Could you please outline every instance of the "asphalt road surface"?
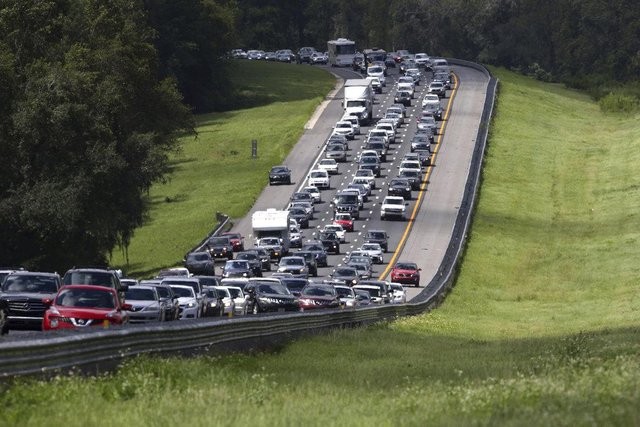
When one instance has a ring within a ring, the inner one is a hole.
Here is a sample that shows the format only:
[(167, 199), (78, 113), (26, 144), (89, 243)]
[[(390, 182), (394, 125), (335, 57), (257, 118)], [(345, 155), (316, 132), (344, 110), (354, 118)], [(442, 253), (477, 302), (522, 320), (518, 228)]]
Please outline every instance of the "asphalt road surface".
[[(385, 229), (390, 236), (389, 252), (385, 254), (385, 264), (376, 266), (375, 277), (387, 278), (391, 267), (398, 260), (416, 262), (422, 270), (420, 288), (407, 288), (409, 299), (416, 295), (434, 276), (443, 258), (463, 195), (484, 103), (488, 79), (483, 73), (470, 68), (453, 66), (457, 85), (440, 101), (446, 112), (432, 149), (435, 153), (433, 165), (426, 170), (423, 191), (415, 191), (407, 210), (408, 221), (380, 221), (379, 206), (387, 191), (387, 182), (397, 175), (397, 166), (405, 153), (410, 151), (409, 142), (416, 129), (416, 121), (430, 75), (417, 86), (415, 98), (408, 110), (408, 118), (400, 129), (396, 143), (391, 145), (382, 175), (376, 179), (376, 187), (361, 213), (354, 232), (347, 234), (346, 243), (341, 244), (341, 255), (329, 255), (329, 267), (319, 269), (319, 279), (328, 278), (334, 268), (343, 263), (345, 255), (359, 247), (363, 242), (362, 233), (368, 229)], [(233, 231), (242, 233), (249, 248), (254, 239), (251, 227), (251, 213), (269, 208), (285, 209), (293, 192), (306, 185), (305, 177), (323, 155), (324, 145), (336, 122), (343, 115), (342, 100), (343, 96), (342, 79), (362, 77), (349, 69), (332, 68), (328, 69), (337, 76), (337, 89), (329, 95), (315, 115), (311, 118), (303, 135), (284, 162), (293, 170), (291, 186), (266, 186), (248, 215), (235, 223)], [(365, 136), (371, 126), (362, 127), (361, 135), (351, 142), (348, 161), (339, 165), (340, 174), (331, 176), (331, 189), (322, 191), (322, 203), (316, 205), (316, 212), (309, 228), (303, 230), (303, 240), (311, 240), (324, 225), (332, 222), (333, 212), (329, 203), (335, 193), (349, 184), (358, 167), (356, 160)], [(387, 107), (392, 104), (396, 89), (397, 69), (391, 68), (383, 93), (375, 96), (374, 121), (382, 116)]]

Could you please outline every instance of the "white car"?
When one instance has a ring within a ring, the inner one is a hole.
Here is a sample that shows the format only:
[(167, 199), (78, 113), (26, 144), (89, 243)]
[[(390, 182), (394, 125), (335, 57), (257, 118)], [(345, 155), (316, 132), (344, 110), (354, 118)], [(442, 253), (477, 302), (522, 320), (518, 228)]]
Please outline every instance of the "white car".
[(403, 285), (399, 283), (391, 282), (390, 284), (390, 288), (393, 294), (392, 303), (401, 304), (407, 303), (406, 302), (406, 291), (403, 286)]
[(343, 135), (348, 139), (353, 140), (355, 137), (355, 130), (351, 122), (346, 120), (338, 121), (334, 127), (333, 133), (336, 134)]
[(180, 319), (192, 319), (199, 318), (201, 313), (200, 306), (193, 287), (186, 285), (177, 285), (171, 284), (170, 286), (175, 295), (178, 297), (178, 301), (180, 308)]
[(311, 194), (314, 203), (319, 203), (322, 201), (321, 196), (321, 194), (318, 188), (314, 186), (307, 186), (302, 189), (303, 192), (307, 192)]
[(431, 62), (430, 58), (427, 53), (422, 52), (420, 53), (416, 53), (414, 56), (414, 60), (419, 67), (423, 67), (424, 68), (429, 67), (431, 66)]
[(222, 299), (224, 306), (224, 314), (231, 315), (235, 313), (235, 299), (231, 294), (228, 288), (224, 286), (216, 286), (215, 288), (218, 292)]
[(352, 124), (355, 134), (358, 135), (361, 133), (359, 121), (358, 117), (354, 115), (346, 115), (341, 118), (341, 121), (348, 121)]
[(354, 178), (360, 178), (365, 179), (369, 183), (369, 187), (372, 189), (376, 189), (375, 175), (373, 171), (369, 169), (358, 169), (355, 174)]
[(321, 169), (316, 169), (309, 172), (308, 178), (308, 186), (314, 186), (318, 188), (330, 188), (330, 183), (329, 174), (327, 170)]
[(233, 299), (235, 306), (234, 314), (241, 315), (247, 315), (247, 300), (243, 291), (241, 287), (235, 286), (222, 286), (227, 288)]
[(345, 308), (354, 308), (360, 305), (355, 292), (350, 286), (344, 285), (333, 285), (338, 295), (338, 298)]
[(345, 243), (346, 239), (346, 233), (344, 229), (341, 225), (337, 224), (326, 224), (322, 230), (323, 231), (331, 231), (335, 232), (339, 239), (341, 243)]
[(374, 150), (364, 150), (360, 153), (359, 160), (358, 159), (359, 163), (364, 157), (374, 157), (379, 160), (380, 160), (379, 157), (378, 152)]
[(321, 159), (318, 163), (316, 168), (319, 169), (327, 171), (330, 174), (338, 174), (339, 172), (339, 167), (337, 162), (335, 159), (331, 159), (325, 158), (326, 159)]
[(384, 88), (386, 85), (386, 78), (384, 74), (384, 69), (382, 66), (376, 65), (372, 65), (367, 68), (367, 76), (370, 77), (377, 77)]
[(379, 243), (364, 243), (359, 249), (359, 251), (369, 254), (374, 263), (381, 264), (383, 263), (383, 249)]
[(429, 105), (440, 107), (440, 98), (437, 94), (427, 93), (423, 99), (422, 104), (422, 108), (424, 109)]
[(404, 220), (406, 217), (406, 207), (408, 203), (405, 201), (403, 197), (397, 196), (386, 196), (383, 201), (380, 208), (380, 212), (381, 220), (385, 220), (391, 218), (396, 218)]
[(411, 93), (411, 95), (412, 99), (415, 95), (415, 84), (414, 79), (410, 76), (403, 76), (398, 78), (398, 91), (407, 91)]
[(373, 137), (379, 137), (383, 139), (386, 147), (388, 148), (389, 144), (389, 139), (387, 131), (382, 129), (374, 129), (376, 128), (369, 130), (367, 137), (367, 141)]
[(409, 159), (404, 158), (401, 162), (399, 166), (400, 171), (401, 170), (408, 169), (416, 169), (420, 171), (422, 171), (421, 164), (419, 160), (409, 158)]
[(385, 122), (384, 122), (376, 124), (376, 129), (381, 129), (386, 131), (388, 136), (389, 142), (391, 143), (395, 143), (396, 135), (395, 128), (392, 123)]

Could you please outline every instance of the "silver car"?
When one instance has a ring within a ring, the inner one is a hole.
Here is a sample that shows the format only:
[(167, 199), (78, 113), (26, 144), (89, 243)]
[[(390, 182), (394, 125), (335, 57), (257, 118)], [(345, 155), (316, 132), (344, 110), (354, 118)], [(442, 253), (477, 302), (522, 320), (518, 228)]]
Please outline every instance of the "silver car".
[(145, 285), (135, 285), (128, 288), (125, 292), (125, 301), (131, 305), (131, 309), (127, 310), (131, 323), (140, 323), (157, 321), (161, 321), (165, 320), (165, 307), (162, 303), (156, 287)]

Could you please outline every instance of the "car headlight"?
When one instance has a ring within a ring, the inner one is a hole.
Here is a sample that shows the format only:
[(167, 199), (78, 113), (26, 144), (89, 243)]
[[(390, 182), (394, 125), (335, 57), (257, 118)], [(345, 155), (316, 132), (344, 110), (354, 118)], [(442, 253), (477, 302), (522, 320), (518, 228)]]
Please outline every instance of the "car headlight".
[(188, 308), (192, 308), (196, 306), (197, 305), (193, 302), (189, 302), (187, 305)]

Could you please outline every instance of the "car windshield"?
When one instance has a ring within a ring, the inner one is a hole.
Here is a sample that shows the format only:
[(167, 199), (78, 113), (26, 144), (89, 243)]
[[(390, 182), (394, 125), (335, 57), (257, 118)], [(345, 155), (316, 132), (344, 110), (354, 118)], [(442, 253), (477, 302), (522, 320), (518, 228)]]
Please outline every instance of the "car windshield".
[(383, 69), (380, 67), (369, 67), (368, 70), (369, 73), (376, 74), (383, 73)]
[(363, 244), (361, 248), (362, 250), (371, 251), (378, 251), (380, 250), (380, 246), (376, 244)]
[(274, 283), (263, 283), (258, 286), (258, 290), (260, 293), (269, 294), (286, 295), (290, 295), (289, 290), (284, 286), (280, 284)]
[(337, 204), (353, 204), (357, 203), (357, 198), (358, 196), (354, 194), (341, 194), (336, 196), (336, 200)]
[(323, 251), (324, 249), (324, 247), (319, 245), (308, 245), (310, 246), (305, 246), (305, 250), (311, 251), (315, 251), (315, 252), (319, 251)]
[(370, 296), (371, 297), (379, 297), (380, 295), (380, 289), (374, 288), (371, 289), (367, 288), (366, 291)]
[(56, 281), (53, 277), (24, 275), (8, 275), (4, 280), (2, 288), (3, 292), (15, 292), (38, 293), (56, 293), (58, 289)]
[(230, 244), (230, 240), (228, 238), (222, 237), (213, 237), (209, 239), (208, 244), (212, 245), (221, 246), (228, 245)]
[(219, 296), (223, 298), (229, 298), (232, 296), (227, 288), (216, 288), (216, 290)]
[(396, 265), (396, 269), (409, 270), (415, 270), (417, 269), (417, 265), (416, 264), (408, 263), (399, 263), (397, 264)]
[(278, 173), (287, 172), (287, 168), (283, 167), (273, 167), (271, 171), (274, 173)]
[(152, 289), (142, 288), (130, 287), (125, 293), (125, 300), (155, 300), (157, 299)]
[(247, 261), (238, 260), (236, 261), (228, 261), (225, 266), (226, 269), (244, 269), (248, 268), (248, 264)]
[(400, 174), (401, 176), (415, 178), (419, 177), (420, 171), (415, 170), (411, 169), (405, 169)]
[(313, 178), (322, 178), (326, 177), (326, 173), (318, 171), (314, 171), (316, 172), (311, 172), (311, 175), (309, 175)]
[(238, 288), (228, 288), (228, 291), (232, 298), (237, 298), (241, 297), (242, 291)]
[(193, 253), (188, 255), (187, 260), (192, 261), (207, 261), (211, 258), (210, 257), (207, 253)]
[(278, 238), (265, 238), (261, 240), (261, 244), (264, 245), (279, 245), (280, 243)]
[(65, 285), (75, 284), (90, 285), (110, 287), (115, 288), (114, 278), (114, 274), (109, 272), (85, 272), (77, 271), (65, 274), (63, 281)]
[(382, 239), (386, 238), (386, 237), (385, 233), (381, 232), (378, 232), (372, 231), (370, 232), (369, 233), (369, 237), (372, 238), (378, 239)]
[(171, 293), (167, 287), (161, 286), (157, 286), (156, 288), (158, 295), (162, 298), (167, 298), (171, 297)]
[(283, 258), (281, 261), (282, 265), (287, 266), (304, 266), (305, 264), (304, 259), (302, 258)]
[(175, 294), (179, 297), (194, 297), (195, 293), (193, 289), (189, 287), (188, 287), (171, 286), (172, 289), (174, 293)]
[(350, 129), (352, 128), (352, 124), (350, 123), (344, 123), (340, 122), (336, 124), (336, 128), (345, 128)]
[(332, 288), (325, 286), (307, 286), (302, 290), (301, 295), (304, 296), (331, 296), (335, 295), (335, 294)]
[(356, 271), (355, 268), (340, 268), (336, 269), (336, 275), (339, 276), (352, 276), (356, 275)]
[(342, 298), (347, 297), (352, 298), (354, 297), (352, 289), (344, 287), (335, 287), (336, 292), (338, 297)]
[(255, 253), (239, 253), (238, 255), (237, 253), (236, 259), (243, 260), (256, 260), (258, 259), (258, 255)]
[(68, 307), (100, 308), (107, 309), (111, 309), (115, 308), (114, 294), (100, 290), (86, 289), (67, 289), (61, 291), (56, 298), (56, 305)]

